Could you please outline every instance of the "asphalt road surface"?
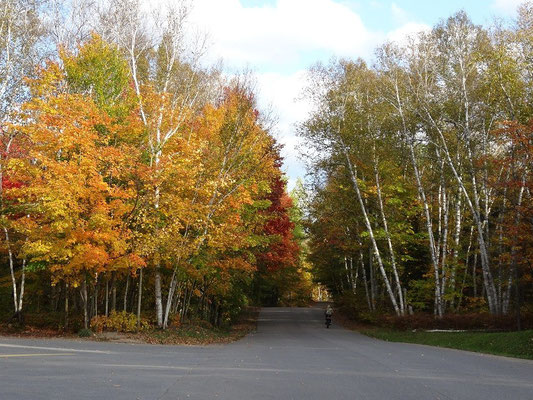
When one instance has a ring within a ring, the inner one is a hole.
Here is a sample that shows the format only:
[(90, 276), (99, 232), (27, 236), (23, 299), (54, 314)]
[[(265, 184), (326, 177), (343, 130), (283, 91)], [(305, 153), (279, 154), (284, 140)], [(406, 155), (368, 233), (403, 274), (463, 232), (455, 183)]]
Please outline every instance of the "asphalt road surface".
[(296, 399), (313, 400), (356, 399), (423, 399), (533, 400), (533, 362), (419, 345), (382, 342), (341, 328), (335, 325), (325, 330), (322, 310), (315, 308), (266, 308), (260, 313), (258, 332), (236, 343), (220, 346), (162, 346), (66, 340), (26, 340), (0, 337), (0, 400), (69, 400), (92, 399), (112, 400), (159, 399), (163, 400), (188, 399)]

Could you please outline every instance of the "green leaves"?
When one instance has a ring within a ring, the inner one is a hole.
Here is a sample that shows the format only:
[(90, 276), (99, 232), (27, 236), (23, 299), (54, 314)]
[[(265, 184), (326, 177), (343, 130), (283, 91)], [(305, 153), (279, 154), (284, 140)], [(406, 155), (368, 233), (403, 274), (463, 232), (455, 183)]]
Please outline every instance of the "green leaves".
[(76, 54), (68, 54), (65, 50), (60, 54), (64, 64), (66, 79), (70, 92), (82, 94), (93, 98), (98, 105), (112, 117), (125, 117), (129, 109), (133, 105), (132, 101), (127, 101), (132, 94), (129, 89), (130, 77), (129, 67), (119, 48), (105, 42), (97, 35), (93, 33), (89, 41), (80, 46)]
[[(310, 233), (311, 255), (317, 276), (336, 295), (355, 290), (345, 260), (357, 260), (365, 273), (364, 283), (381, 286), (390, 293), (386, 275), (375, 281), (376, 264), (393, 267), (395, 257), (400, 275), (395, 295), (402, 292), (400, 285), (417, 294), (409, 297), (413, 306), (441, 315), (445, 310), (467, 304), (466, 297), (479, 295), (478, 287), (484, 286), (490, 311), (495, 314), (508, 309), (513, 272), (528, 260), (529, 227), (523, 225), (523, 216), (529, 215), (530, 207), (521, 205), (532, 174), (522, 166), (531, 164), (531, 125), (526, 123), (533, 114), (527, 97), (532, 88), (531, 37), (532, 6), (520, 8), (518, 26), (507, 28), (501, 25), (486, 29), (473, 23), (463, 11), (457, 13), (405, 45), (386, 43), (378, 49), (376, 65), (370, 67), (360, 60), (344, 60), (314, 67), (309, 75), (308, 99), (314, 103), (313, 113), (298, 129), (313, 155), (309, 159), (314, 184), (309, 214), (308, 229)], [(374, 308), (367, 288), (364, 307)], [(520, 241), (520, 247), (509, 245)]]

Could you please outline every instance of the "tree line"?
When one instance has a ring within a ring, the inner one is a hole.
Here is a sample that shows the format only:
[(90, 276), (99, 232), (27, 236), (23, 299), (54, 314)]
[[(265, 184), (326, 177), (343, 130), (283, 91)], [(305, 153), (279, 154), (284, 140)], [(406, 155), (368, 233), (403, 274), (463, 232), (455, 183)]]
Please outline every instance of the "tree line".
[(417, 34), (401, 43), (386, 42), (376, 50), (372, 66), (362, 60), (340, 60), (311, 68), (305, 96), (313, 105), (313, 113), (298, 128), (310, 147), (307, 156), (311, 170), (313, 194), (308, 205), (311, 258), (317, 278), (338, 298), (352, 297), (358, 309), (390, 311), (398, 315), (424, 311), (440, 316), (450, 312), (485, 311), (497, 316), (531, 308), (533, 302), (532, 257), (533, 231), (532, 172), (533, 140), (531, 99), (533, 94), (533, 4), (527, 3), (519, 8), (517, 20), (509, 23), (498, 22), (487, 28), (474, 24), (463, 11), (435, 25), (430, 31)]
[(277, 289), (275, 303), (287, 295), (293, 285), (300, 286), (299, 296), (307, 298), (309, 290), (301, 273), (300, 240), (295, 235), (294, 205), (288, 195), (281, 167), (280, 147), (274, 140), (268, 115), (258, 112), (252, 81), (246, 74), (230, 79), (223, 76), (221, 68), (209, 66), (202, 59), (206, 51), (205, 39), (188, 26), (188, 2), (177, 2), (150, 15), (137, 0), (111, 0), (103, 2), (4, 0), (0, 1), (0, 135), (1, 141), (0, 176), (0, 223), (2, 231), (2, 305), (22, 321), (22, 310), (59, 315), (63, 327), (79, 321), (88, 329), (92, 318), (119, 310), (136, 314), (138, 327), (146, 314), (161, 329), (193, 315), (219, 325), (230, 320), (250, 301), (262, 302), (264, 285), (268, 284)]

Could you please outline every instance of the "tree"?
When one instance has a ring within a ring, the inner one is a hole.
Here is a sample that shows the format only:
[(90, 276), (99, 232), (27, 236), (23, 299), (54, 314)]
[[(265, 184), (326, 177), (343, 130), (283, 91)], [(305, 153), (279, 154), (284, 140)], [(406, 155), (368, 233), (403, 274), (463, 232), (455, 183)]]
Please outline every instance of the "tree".
[[(281, 175), (281, 170), (271, 179), (270, 192), (265, 198), (270, 204), (264, 212), (266, 220), (263, 227), (263, 235), (269, 241), (263, 246), (259, 247), (256, 251), (257, 266), (258, 270), (255, 279), (256, 301), (260, 304), (267, 304), (276, 305), (294, 286), (299, 275), (297, 269), (300, 261), (298, 257), (300, 250), (299, 246), (294, 237), (294, 231), (295, 225), (290, 216), (290, 211), (293, 207), (292, 200), (286, 192), (286, 183)], [(281, 167), (281, 159), (278, 148), (274, 150), (277, 155), (276, 166)]]
[[(0, 139), (2, 146), (0, 150), (0, 202), (2, 227), (4, 240), (4, 246), (8, 255), (13, 291), (14, 309), (15, 314), (21, 322), (24, 293), (26, 260), (18, 257), (20, 246), (24, 239), (13, 242), (14, 233), (11, 228), (12, 210), (10, 204), (11, 200), (5, 190), (21, 185), (10, 176), (9, 164), (11, 159), (19, 157), (23, 151), (23, 145), (25, 141), (12, 126), (16, 119), (15, 115), (18, 108), (28, 97), (28, 91), (23, 77), (31, 76), (42, 55), (38, 46), (43, 41), (44, 34), (38, 13), (39, 8), (37, 3), (17, 0), (7, 0), (0, 3)], [(20, 266), (21, 272), (21, 278), (18, 290), (15, 272), (17, 262)]]
[[(527, 172), (517, 166), (515, 173), (506, 167), (515, 163), (506, 152), (508, 148), (517, 156), (516, 132), (526, 132), (531, 113), (527, 98), (531, 83), (529, 52), (531, 6), (527, 4), (519, 9), (518, 24), (510, 29), (496, 23), (490, 30), (474, 24), (463, 11), (436, 25), (430, 32), (415, 35), (402, 46), (388, 42), (377, 50), (377, 63), (369, 69), (362, 61), (343, 60), (313, 67), (306, 96), (316, 105), (311, 115), (300, 127), (300, 132), (313, 147), (309, 158), (315, 180), (315, 197), (311, 204), (311, 242), (328, 255), (329, 263), (312, 249), (311, 257), (321, 277), (328, 282), (333, 293), (355, 292), (351, 276), (354, 254), (371, 244), (373, 256), (359, 255), (360, 264), (372, 265), (374, 257), (381, 272), (381, 282), (396, 313), (403, 314), (409, 306), (428, 311), (427, 299), (433, 297), (433, 313), (439, 317), (448, 311), (485, 301), (491, 314), (508, 314), (515, 268), (508, 265), (516, 252), (506, 238), (518, 216), (515, 206), (527, 193)], [(353, 197), (343, 195), (348, 185), (352, 187), (358, 207), (352, 207)], [(363, 269), (372, 287), (376, 286), (372, 268)], [(371, 288), (367, 297), (369, 308), (373, 309), (375, 291)], [(482, 285), (479, 285), (478, 261), (480, 261)], [(335, 247), (325, 250), (323, 242)], [(479, 300), (479, 286), (485, 300)], [(432, 286), (433, 296), (427, 292)]]
[(120, 126), (113, 125), (112, 119), (89, 98), (75, 94), (61, 93), (61, 84), (66, 79), (58, 65), (52, 63), (47, 66), (33, 85), (33, 92), (39, 95), (25, 106), (23, 116), (25, 123), (16, 128), (30, 139), (30, 157), (15, 160), (13, 166), (24, 185), (15, 192), (25, 207), (23, 216), (18, 219), (17, 228), (27, 239), (22, 250), (25, 258), (29, 260), (28, 267), (46, 266), (51, 272), (56, 283), (60, 278), (69, 281), (75, 286), (83, 284), (82, 295), (85, 305), (85, 325), (88, 325), (86, 279), (116, 268), (129, 268), (132, 264), (141, 266), (144, 262), (130, 251), (129, 232), (123, 221), (131, 211), (133, 199), (135, 195), (134, 186), (128, 166), (132, 165), (136, 152), (135, 148), (124, 143), (119, 146), (109, 145), (109, 137), (119, 138), (127, 133), (120, 131)]

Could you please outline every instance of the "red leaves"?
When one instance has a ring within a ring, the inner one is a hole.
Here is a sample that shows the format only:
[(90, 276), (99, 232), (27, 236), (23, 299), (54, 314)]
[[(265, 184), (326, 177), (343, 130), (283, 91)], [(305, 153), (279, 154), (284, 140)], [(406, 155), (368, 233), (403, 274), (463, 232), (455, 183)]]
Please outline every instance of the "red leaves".
[(273, 238), (273, 241), (265, 252), (258, 254), (259, 265), (269, 271), (275, 271), (287, 267), (296, 265), (299, 252), (299, 247), (293, 236), (294, 224), (290, 221), (289, 210), (292, 206), (292, 199), (286, 194), (286, 183), (281, 178), (281, 176), (277, 176), (272, 182), (270, 195), (266, 198), (272, 203), (269, 208), (264, 212), (268, 215), (268, 219), (264, 226), (263, 230), (265, 234)]
[(503, 241), (508, 245), (510, 250), (500, 255), (500, 260), (504, 262), (511, 262), (518, 266), (522, 265), (526, 270), (531, 268), (533, 260), (533, 207), (527, 193), (533, 189), (533, 175), (531, 168), (533, 161), (533, 119), (527, 124), (521, 124), (516, 121), (503, 121), (501, 129), (494, 131), (497, 141), (497, 151), (491, 153), (490, 160), (501, 172), (494, 180), (490, 182), (491, 186), (499, 192), (502, 213)]

